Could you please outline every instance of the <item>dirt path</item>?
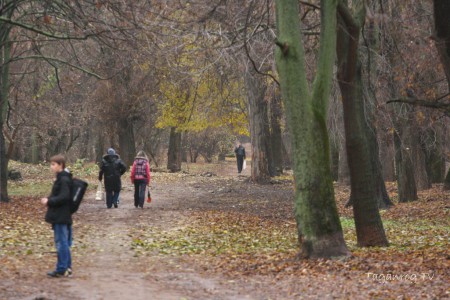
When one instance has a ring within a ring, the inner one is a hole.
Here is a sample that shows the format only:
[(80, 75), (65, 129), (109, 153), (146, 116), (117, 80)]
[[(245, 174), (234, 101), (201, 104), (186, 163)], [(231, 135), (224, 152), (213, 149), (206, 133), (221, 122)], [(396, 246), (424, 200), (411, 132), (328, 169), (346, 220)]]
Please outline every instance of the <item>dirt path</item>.
[[(104, 202), (94, 201), (94, 194), (88, 194), (74, 221), (73, 278), (49, 279), (44, 273), (54, 268), (55, 254), (49, 252), (53, 245), (51, 232), (42, 220), (44, 208), (35, 204), (35, 199), (25, 200), (24, 207), (18, 205), (9, 207), (9, 213), (15, 216), (14, 207), (25, 209), (18, 224), (13, 218), (8, 224), (8, 229), (24, 234), (23, 242), (17, 234), (17, 241), (5, 239), (2, 243), (17, 243), (12, 252), (0, 257), (0, 300), (99, 299), (246, 299), (448, 299), (448, 256), (442, 239), (449, 235), (437, 223), (419, 230), (432, 230), (424, 234), (416, 234), (420, 239), (429, 238), (428, 244), (437, 246), (431, 255), (421, 250), (406, 252), (403, 247), (367, 251), (353, 248), (354, 255), (344, 260), (295, 260), (295, 251), (282, 253), (285, 241), (288, 248), (293, 249), (293, 244), (287, 240), (295, 229), (293, 217), (292, 182), (281, 177), (268, 186), (248, 183), (249, 169), (241, 176), (237, 176), (233, 162), (211, 165), (191, 165), (187, 172), (177, 174), (155, 173), (152, 182), (152, 203), (139, 210), (133, 207), (133, 188), (125, 182), (119, 209), (106, 209)], [(400, 222), (403, 215), (417, 218), (407, 222), (409, 230), (415, 229), (414, 220), (429, 218), (430, 213), (441, 212), (435, 219), (443, 221), (447, 204), (444, 194), (442, 200), (429, 198), (411, 205), (399, 205), (384, 214), (393, 236), (404, 233), (395, 230), (402, 227), (388, 222)], [(398, 280), (385, 282), (368, 277), (368, 271), (372, 274), (395, 274), (400, 275), (433, 274), (433, 280), (418, 277), (415, 281)], [(348, 198), (347, 186), (336, 190), (344, 217), (352, 213), (342, 208)], [(202, 248), (197, 252), (183, 252), (187, 247)], [(253, 243), (261, 240), (258, 251), (252, 251)], [(417, 243), (416, 239), (403, 236), (407, 243)], [(277, 242), (272, 247), (271, 236)], [(155, 247), (144, 248), (155, 242)], [(33, 237), (28, 244), (27, 236)]]
[[(88, 194), (74, 220), (75, 248), (84, 250), (73, 251), (73, 277), (68, 279), (55, 279), (45, 278), (40, 291), (24, 299), (131, 299), (135, 300), (144, 299), (253, 299), (244, 291), (220, 278), (212, 278), (202, 274), (180, 262), (177, 258), (137, 257), (131, 246), (133, 230), (150, 226), (156, 226), (167, 230), (185, 225), (186, 215), (183, 208), (185, 199), (195, 197), (208, 192), (191, 187), (192, 180), (186, 179), (181, 178), (174, 183), (155, 184), (152, 193), (153, 203), (139, 210), (134, 207), (132, 186), (125, 183), (124, 190), (121, 194), (119, 209), (106, 209), (104, 202), (94, 200), (94, 194)], [(229, 166), (220, 170), (221, 175), (232, 175), (234, 169)]]

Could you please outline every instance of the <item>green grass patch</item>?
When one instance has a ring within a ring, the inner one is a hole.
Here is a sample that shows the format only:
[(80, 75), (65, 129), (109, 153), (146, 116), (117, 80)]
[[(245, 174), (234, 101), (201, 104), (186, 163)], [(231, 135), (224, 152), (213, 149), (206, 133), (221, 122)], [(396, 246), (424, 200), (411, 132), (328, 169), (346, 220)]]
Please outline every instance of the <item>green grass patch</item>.
[(148, 228), (142, 233), (141, 231), (139, 238), (133, 238), (132, 243), (132, 247), (138, 254), (149, 251), (165, 255), (204, 254), (212, 256), (216, 256), (222, 254), (234, 255), (260, 253), (289, 252), (296, 249), (297, 238), (292, 224), (286, 224), (279, 226), (274, 226), (269, 222), (253, 218), (244, 222), (243, 224), (236, 220), (237, 214), (226, 214), (229, 216), (225, 218), (223, 213), (216, 215), (207, 215), (186, 227), (168, 231), (161, 230), (161, 228)]
[(23, 197), (45, 197), (49, 195), (51, 191), (52, 184), (52, 180), (44, 181), (38, 180), (40, 181), (31, 181), (9, 182), (9, 188), (8, 192), (10, 196)]
[[(444, 251), (448, 248), (450, 227), (448, 222), (437, 222), (434, 220), (416, 220), (412, 221), (406, 220), (399, 220), (383, 219), (383, 225), (391, 247), (383, 248), (391, 251), (395, 250), (402, 251), (407, 251), (426, 250), (430, 248), (440, 251)], [(357, 247), (356, 232), (353, 218), (340, 217), (341, 223), (347, 245), (351, 251), (361, 251), (361, 248)]]
[[(293, 223), (273, 222), (250, 216), (245, 216), (234, 213), (220, 213), (214, 214), (208, 213), (192, 222), (188, 226), (174, 230), (164, 230), (160, 228), (148, 228), (132, 235), (132, 247), (138, 255), (146, 252), (157, 253), (164, 255), (184, 255), (199, 254), (211, 256), (226, 254), (231, 256), (245, 254), (264, 254), (287, 253), (298, 251), (296, 227)], [(427, 219), (420, 222), (384, 220), (384, 226), (391, 246), (386, 248), (371, 248), (371, 251), (387, 251), (391, 252), (420, 251), (427, 250), (431, 248), (436, 251), (444, 251), (448, 248), (450, 227), (446, 224), (440, 224)], [(357, 247), (356, 233), (353, 218), (340, 217), (345, 239), (350, 251), (357, 253), (369, 250)]]

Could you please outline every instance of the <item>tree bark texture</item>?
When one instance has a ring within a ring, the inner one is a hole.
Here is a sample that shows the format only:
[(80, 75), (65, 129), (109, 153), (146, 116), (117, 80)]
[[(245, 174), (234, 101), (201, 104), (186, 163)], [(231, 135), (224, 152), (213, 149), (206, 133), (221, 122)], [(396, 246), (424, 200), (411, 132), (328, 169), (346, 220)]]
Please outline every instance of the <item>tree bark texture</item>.
[(6, 156), (6, 154), (5, 139), (2, 131), (0, 131), (0, 202), (7, 202), (9, 201), (7, 185), (8, 173), (8, 160)]
[(344, 122), (348, 163), (350, 172), (351, 188), (351, 199), (354, 214), (358, 245), (362, 247), (379, 246), (387, 246), (388, 244), (378, 207), (380, 199), (379, 189), (381, 174), (374, 162), (374, 152), (369, 149), (373, 145), (372, 137), (368, 134), (370, 131), (365, 114), (361, 65), (358, 53), (360, 33), (365, 17), (365, 10), (363, 1), (353, 1), (356, 12), (354, 16), (350, 13), (350, 9), (345, 5), (341, 3), (339, 7), (339, 22), (337, 50), (338, 64), (338, 80), (343, 100)]
[(334, 51), (336, 40), (336, 0), (321, 0), (321, 31), (319, 59), (316, 77), (311, 92), (308, 86), (304, 61), (305, 57), (301, 37), (298, 10), (298, 0), (276, 0), (276, 10), (278, 36), (275, 56), (280, 79), (281, 89), (286, 111), (288, 125), (292, 141), (292, 153), (295, 182), (295, 215), (297, 223), (299, 239), (302, 249), (301, 255), (308, 257), (328, 257), (348, 255), (348, 251), (344, 240), (334, 197), (333, 183), (330, 168), (329, 139), (326, 125), (328, 101), (330, 94), (333, 67), (335, 55)]
[(445, 164), (444, 147), (442, 147), (443, 141), (445, 138), (439, 129), (437, 130), (429, 129), (425, 131), (426, 138), (424, 142), (427, 147), (425, 150), (426, 159), (426, 171), (429, 179), (431, 183), (443, 183), (445, 176)]
[(103, 133), (99, 131), (96, 132), (97, 139), (95, 140), (94, 147), (94, 152), (95, 160), (97, 164), (101, 163), (103, 155), (104, 155), (105, 143), (105, 137)]
[(348, 164), (348, 160), (347, 151), (345, 144), (340, 146), (339, 152), (339, 156), (338, 177), (338, 181), (340, 184), (349, 186), (350, 184), (350, 172)]
[(119, 149), (119, 153), (122, 159), (128, 167), (133, 163), (136, 153), (134, 133), (133, 127), (133, 123), (126, 118), (118, 120), (118, 131)]
[(338, 181), (339, 167), (339, 147), (337, 143), (337, 141), (330, 140), (330, 161), (331, 159), (330, 165), (333, 181)]
[(432, 187), (431, 182), (429, 178), (427, 173), (426, 158), (423, 142), (421, 136), (422, 133), (419, 127), (416, 123), (415, 116), (412, 114), (410, 126), (412, 127), (411, 134), (411, 138), (412, 140), (410, 146), (412, 159), (414, 170), (414, 175), (416, 182), (417, 191), (421, 191), (429, 189)]
[(170, 172), (177, 172), (181, 171), (181, 162), (182, 164), (181, 157), (181, 146), (182, 136), (181, 132), (178, 132), (175, 127), (171, 127), (169, 141), (168, 157), (167, 168)]
[(379, 134), (380, 146), (380, 156), (382, 165), (383, 179), (385, 181), (391, 182), (395, 181), (395, 152), (392, 138), (392, 134), (388, 134), (384, 132)]
[(414, 176), (414, 172), (412, 158), (410, 149), (409, 145), (410, 141), (410, 126), (405, 127), (397, 121), (393, 121), (395, 126), (397, 124), (394, 134), (395, 159), (397, 174), (398, 195), (400, 203), (414, 201), (418, 199), (417, 193), (416, 182)]
[(265, 100), (266, 85), (265, 85), (263, 77), (250, 71), (247, 71), (244, 76), (248, 102), (248, 112), (250, 120), (250, 132), (252, 149), (251, 177), (253, 182), (260, 183), (267, 183), (270, 179), (270, 172), (269, 168), (270, 160), (270, 136), (268, 118), (268, 106)]
[(443, 190), (447, 190), (446, 191), (450, 190), (450, 167), (449, 170), (448, 169), (447, 174), (444, 181)]
[(446, 0), (433, 0), (434, 12), (435, 34), (434, 38), (436, 47), (437, 48), (441, 62), (442, 63), (447, 80), (450, 91), (450, 16), (450, 1)]
[(273, 175), (278, 175), (283, 173), (283, 145), (281, 124), (281, 120), (283, 113), (281, 103), (281, 97), (275, 92), (271, 100), (270, 105), (270, 115), (271, 133), (270, 137), (272, 158), (272, 164), (275, 174)]
[(9, 202), (7, 181), (8, 177), (8, 162), (6, 142), (3, 132), (3, 127), (6, 121), (6, 118), (9, 105), (9, 65), (10, 55), (9, 28), (3, 24), (0, 33), (1, 40), (0, 47), (0, 108), (0, 202)]

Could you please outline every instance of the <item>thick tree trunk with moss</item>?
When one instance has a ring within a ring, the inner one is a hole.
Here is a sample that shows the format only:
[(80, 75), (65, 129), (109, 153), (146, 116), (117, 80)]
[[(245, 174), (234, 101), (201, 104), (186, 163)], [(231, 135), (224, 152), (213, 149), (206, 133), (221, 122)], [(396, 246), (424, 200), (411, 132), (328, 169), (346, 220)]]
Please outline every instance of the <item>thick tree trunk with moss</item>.
[(326, 124), (328, 100), (331, 86), (333, 65), (335, 56), (334, 52), (336, 40), (336, 0), (321, 0), (321, 40), (318, 66), (312, 92), (309, 91), (304, 62), (305, 57), (301, 38), (298, 11), (298, 0), (276, 0), (276, 8), (278, 36), (276, 54), (276, 60), (280, 81), (282, 94), (285, 105), (289, 129), (291, 133), (295, 181), (295, 215), (297, 222), (299, 239), (302, 249), (302, 255), (306, 257), (328, 257), (349, 255), (344, 239), (334, 198), (334, 191), (330, 169), (329, 142)]
[(251, 179), (257, 183), (267, 183), (270, 179), (270, 172), (269, 168), (270, 160), (270, 138), (267, 103), (264, 98), (265, 96), (266, 86), (263, 77), (250, 71), (247, 71), (244, 76), (248, 103), (248, 111), (250, 122), (250, 132), (252, 148)]
[(346, 4), (339, 4), (339, 17), (337, 53), (338, 61), (338, 81), (343, 99), (344, 121), (347, 155), (350, 173), (351, 187), (351, 199), (354, 214), (358, 245), (362, 247), (379, 246), (387, 246), (388, 244), (378, 207), (381, 195), (379, 188), (381, 175), (376, 168), (370, 147), (373, 146), (365, 116), (365, 112), (362, 85), (361, 66), (358, 53), (360, 33), (365, 17), (365, 10), (363, 1), (351, 2), (355, 8), (355, 15), (351, 14)]
[(177, 172), (181, 171), (181, 162), (182, 164), (181, 155), (181, 146), (182, 136), (181, 132), (177, 131), (175, 127), (171, 127), (169, 141), (168, 157), (167, 168), (169, 170), (172, 172)]

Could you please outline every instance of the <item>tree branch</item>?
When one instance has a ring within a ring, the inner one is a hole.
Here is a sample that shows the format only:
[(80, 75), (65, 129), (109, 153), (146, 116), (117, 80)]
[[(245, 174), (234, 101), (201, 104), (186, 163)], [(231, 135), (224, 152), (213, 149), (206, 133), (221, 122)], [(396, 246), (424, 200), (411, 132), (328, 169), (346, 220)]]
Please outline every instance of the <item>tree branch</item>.
[(90, 37), (92, 36), (99, 35), (99, 33), (93, 33), (82, 36), (76, 36), (62, 35), (54, 34), (50, 32), (44, 31), (29, 25), (19, 22), (0, 16), (0, 21), (8, 24), (17, 26), (34, 32), (48, 37), (57, 39), (66, 40), (70, 39), (73, 40), (86, 40)]
[(298, 1), (302, 4), (306, 6), (312, 7), (312, 8), (320, 10), (321, 8), (321, 7), (315, 4), (305, 1)]
[(279, 87), (280, 85), (279, 81), (272, 75), (273, 74), (261, 72), (258, 68), (257, 64), (251, 56), (248, 47), (247, 39), (246, 34), (246, 30), (248, 27), (250, 15), (251, 14), (253, 1), (252, 1), (248, 10), (248, 11), (246, 19), (244, 34), (244, 49), (247, 57), (250, 61), (253, 67), (253, 68), (258, 74), (270, 77)]
[[(412, 98), (401, 98), (399, 99), (393, 99), (386, 102), (386, 104), (395, 103), (404, 103), (416, 106), (418, 106), (436, 109), (443, 110), (444, 114), (449, 117), (450, 117), (450, 102), (443, 102), (443, 103), (435, 101), (424, 100)], [(441, 97), (437, 99), (442, 99), (442, 97)]]
[(52, 61), (66, 65), (76, 69), (94, 77), (101, 80), (106, 80), (110, 78), (105, 78), (95, 73), (94, 72), (79, 66), (75, 65), (71, 63), (57, 58), (44, 56), (40, 55), (32, 55), (30, 56), (14, 58), (5, 63), (7, 63), (28, 59), (42, 59), (48, 61)]
[(347, 27), (352, 28), (357, 28), (358, 26), (358, 24), (356, 23), (354, 18), (348, 7), (341, 2), (339, 0), (339, 3), (337, 7), (337, 10), (339, 14), (342, 18)]

